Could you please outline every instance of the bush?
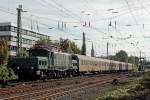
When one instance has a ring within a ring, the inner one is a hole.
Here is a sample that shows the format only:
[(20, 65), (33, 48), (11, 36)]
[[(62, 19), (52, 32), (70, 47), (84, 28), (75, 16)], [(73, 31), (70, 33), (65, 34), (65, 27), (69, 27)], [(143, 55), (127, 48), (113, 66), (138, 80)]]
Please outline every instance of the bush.
[(0, 65), (0, 80), (7, 80), (16, 78), (16, 77), (12, 69), (7, 67), (6, 65)]
[(147, 72), (144, 76), (141, 82), (141, 86), (142, 84), (145, 88), (150, 89), (150, 72)]
[(134, 79), (129, 80), (129, 82), (125, 83), (125, 84), (114, 87), (111, 89), (107, 91), (106, 91), (100, 95), (99, 100), (134, 100), (135, 96), (137, 93), (137, 91), (141, 91), (142, 89), (141, 85), (139, 84), (142, 78), (138, 78)]
[(136, 72), (140, 71), (139, 70), (139, 66), (134, 65), (133, 67), (133, 71)]

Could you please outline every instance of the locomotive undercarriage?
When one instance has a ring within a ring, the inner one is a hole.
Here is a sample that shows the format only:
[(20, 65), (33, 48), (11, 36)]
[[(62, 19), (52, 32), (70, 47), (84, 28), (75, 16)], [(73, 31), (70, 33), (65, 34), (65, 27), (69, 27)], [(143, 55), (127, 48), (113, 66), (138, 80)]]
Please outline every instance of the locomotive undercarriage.
[(32, 79), (30, 80), (45, 79), (62, 78), (70, 77), (74, 77), (78, 75), (79, 75), (78, 71), (72, 70), (61, 71), (55, 70), (54, 71), (48, 70), (35, 70), (37, 71), (33, 70), (18, 70), (17, 72), (19, 80), (25, 80)]

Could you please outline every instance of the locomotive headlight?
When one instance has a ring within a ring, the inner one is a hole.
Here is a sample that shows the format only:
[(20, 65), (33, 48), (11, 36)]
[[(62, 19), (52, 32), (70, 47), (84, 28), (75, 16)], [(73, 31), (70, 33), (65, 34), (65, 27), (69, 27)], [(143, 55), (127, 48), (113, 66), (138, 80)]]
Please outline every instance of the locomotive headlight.
[(17, 67), (18, 71), (20, 68), (21, 67)]
[(40, 75), (40, 71), (36, 71), (36, 75)]

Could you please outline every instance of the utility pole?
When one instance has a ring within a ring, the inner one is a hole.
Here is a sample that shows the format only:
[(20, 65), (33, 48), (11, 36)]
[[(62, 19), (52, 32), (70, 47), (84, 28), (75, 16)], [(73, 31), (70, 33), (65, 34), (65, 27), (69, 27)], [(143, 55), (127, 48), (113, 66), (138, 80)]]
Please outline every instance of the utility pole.
[(142, 53), (140, 50), (140, 69), (143, 70), (143, 67), (142, 56), (141, 57)]
[(22, 27), (21, 16), (21, 12), (25, 12), (27, 11), (23, 11), (22, 6), (23, 5), (19, 5), (17, 9), (17, 56), (20, 57), (22, 56)]
[(107, 41), (107, 59), (109, 59), (109, 53), (108, 55), (109, 49), (108, 50), (109, 47), (109, 43)]
[(17, 56), (20, 57), (21, 55), (22, 41), (22, 35), (21, 30), (22, 26), (21, 19), (22, 5), (19, 5), (17, 9)]

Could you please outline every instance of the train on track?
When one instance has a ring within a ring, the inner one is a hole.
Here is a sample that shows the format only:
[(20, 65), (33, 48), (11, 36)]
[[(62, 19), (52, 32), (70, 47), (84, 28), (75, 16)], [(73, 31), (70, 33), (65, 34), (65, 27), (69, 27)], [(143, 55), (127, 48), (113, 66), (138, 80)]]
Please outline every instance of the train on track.
[(64, 77), (68, 76), (72, 77), (73, 76), (80, 75), (88, 73), (94, 73), (92, 74), (107, 72), (114, 72), (125, 71), (129, 71), (133, 70), (133, 65), (129, 63), (127, 63), (116, 61), (106, 59), (91, 57), (81, 55), (73, 54), (58, 52), (53, 52), (45, 48), (33, 48), (29, 50), (29, 57), (23, 58), (15, 58), (9, 61), (8, 65), (11, 67), (18, 76), (20, 79), (29, 78), (47, 78)]

